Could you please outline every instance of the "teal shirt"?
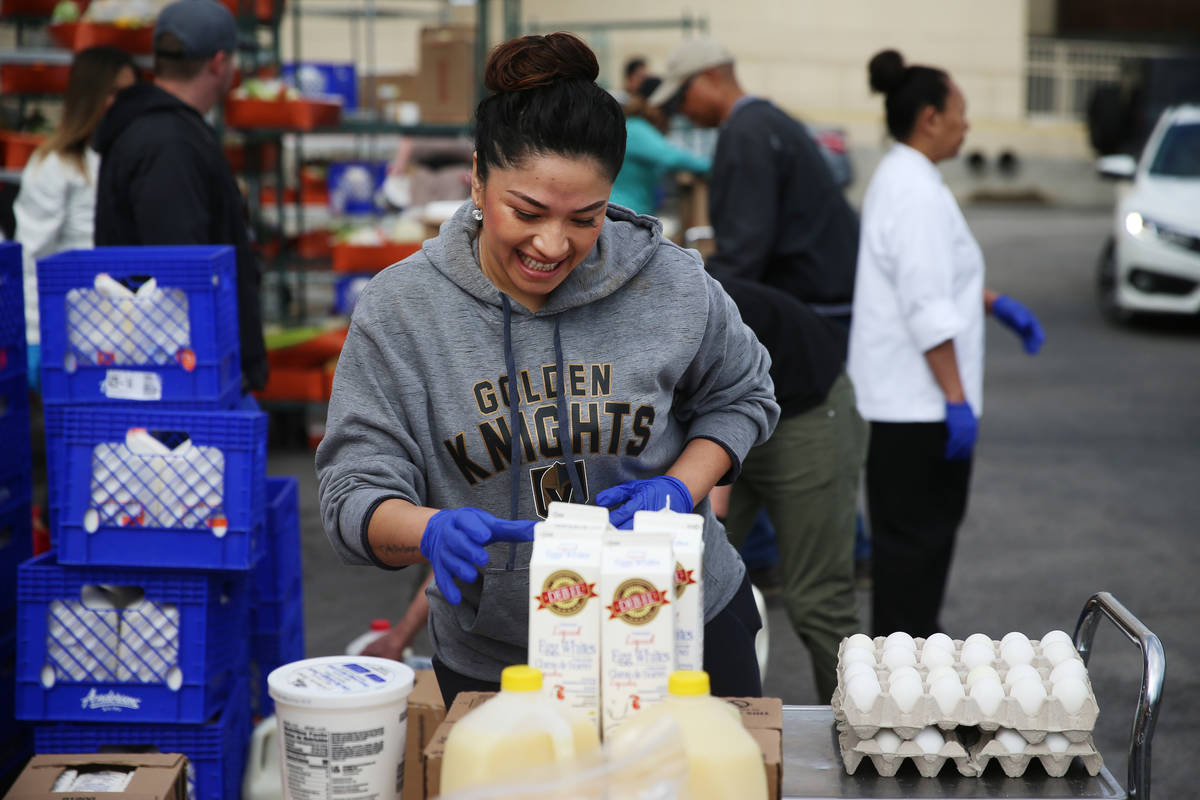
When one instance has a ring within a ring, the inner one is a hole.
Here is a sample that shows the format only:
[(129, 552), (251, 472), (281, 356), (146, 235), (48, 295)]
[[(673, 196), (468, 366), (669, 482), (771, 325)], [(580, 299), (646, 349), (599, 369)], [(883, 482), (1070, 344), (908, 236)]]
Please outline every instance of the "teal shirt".
[(652, 215), (656, 213), (655, 190), (664, 174), (670, 171), (683, 170), (698, 173), (707, 173), (711, 167), (711, 161), (671, 145), (667, 140), (649, 121), (641, 117), (631, 117), (626, 120), (627, 140), (624, 163), (613, 185), (610, 202), (627, 207), (638, 213)]

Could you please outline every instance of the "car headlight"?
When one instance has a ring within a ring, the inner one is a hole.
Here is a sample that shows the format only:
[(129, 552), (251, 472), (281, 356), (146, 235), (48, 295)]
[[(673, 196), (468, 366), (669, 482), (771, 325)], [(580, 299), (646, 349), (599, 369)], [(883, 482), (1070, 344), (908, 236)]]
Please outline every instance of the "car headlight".
[(1140, 237), (1145, 229), (1145, 220), (1139, 212), (1133, 211), (1126, 214), (1124, 222), (1125, 229), (1131, 236)]
[(1154, 239), (1160, 242), (1200, 253), (1200, 237), (1187, 232), (1142, 216), (1139, 212), (1131, 211), (1124, 217), (1124, 227), (1129, 234), (1140, 239)]

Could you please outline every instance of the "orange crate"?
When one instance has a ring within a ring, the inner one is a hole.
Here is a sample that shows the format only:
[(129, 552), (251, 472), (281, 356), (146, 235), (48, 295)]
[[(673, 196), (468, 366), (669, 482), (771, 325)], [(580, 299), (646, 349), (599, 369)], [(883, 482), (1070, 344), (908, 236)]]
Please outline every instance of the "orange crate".
[(42, 135), (8, 131), (0, 131), (0, 147), (3, 151), (3, 161), (5, 169), (14, 170), (23, 169), (33, 153), (46, 137)]
[(5, 64), (0, 67), (0, 92), (7, 94), (14, 93), (66, 93), (70, 69), (70, 65), (32, 64)]
[[(0, 0), (0, 16), (7, 17), (19, 16), (38, 17), (47, 17), (51, 16), (59, 0)], [(75, 0), (81, 12), (85, 10), (91, 0)]]
[[(224, 152), (233, 172), (243, 172), (246, 168), (247, 162), (246, 145), (239, 143), (229, 143), (224, 146)], [(273, 143), (265, 143), (259, 146), (261, 164), (259, 166), (260, 170), (264, 172), (272, 171), (278, 166), (279, 152), (278, 147)]]
[(253, 13), (258, 21), (269, 22), (275, 18), (277, 7), (281, 14), (284, 0), (222, 0), (223, 4), (236, 16), (246, 12)]
[(293, 401), (323, 403), (328, 402), (330, 396), (335, 360), (326, 364), (310, 367), (271, 366), (266, 387), (254, 395), (263, 401)]
[(49, 26), (50, 35), (60, 44), (76, 52), (93, 46), (109, 45), (133, 54), (145, 54), (153, 52), (153, 25), (130, 28), (105, 23), (77, 22), (58, 24)]
[(308, 130), (319, 127), (336, 125), (340, 121), (341, 103), (308, 99), (286, 100), (230, 99), (225, 106), (225, 123), (231, 127), (252, 128), (274, 128)]
[[(328, 188), (324, 185), (308, 185), (299, 194), (300, 202), (306, 205), (314, 205), (319, 206), (321, 211), (325, 210), (329, 203)], [(275, 187), (269, 186), (261, 188), (259, 199), (261, 205), (275, 205), (278, 194)], [(283, 194), (284, 202), (288, 204), (293, 204), (297, 202), (297, 193), (294, 187), (285, 187)]]
[(418, 242), (397, 242), (380, 245), (357, 245), (345, 243), (336, 243), (332, 249), (332, 266), (334, 272), (378, 272), (394, 263), (412, 255), (421, 249), (422, 243)]
[(348, 327), (321, 333), (301, 343), (287, 347), (273, 349), (268, 352), (268, 362), (273, 371), (277, 366), (292, 368), (300, 367), (311, 368), (333, 361), (339, 356), (348, 334)]

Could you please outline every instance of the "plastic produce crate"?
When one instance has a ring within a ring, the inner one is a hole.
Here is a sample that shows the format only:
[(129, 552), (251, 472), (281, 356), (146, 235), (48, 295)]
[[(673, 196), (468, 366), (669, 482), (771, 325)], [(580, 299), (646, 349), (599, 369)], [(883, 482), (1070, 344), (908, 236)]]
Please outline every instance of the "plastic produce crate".
[(265, 717), (274, 713), (274, 703), (269, 693), (267, 679), (271, 671), (280, 666), (305, 658), (304, 618), (302, 604), (298, 603), (291, 608), (280, 626), (272, 633), (253, 633), (250, 638), (250, 677), (251, 707), (255, 715)]
[(262, 554), (266, 511), (267, 415), (260, 411), (178, 411), (64, 406), (46, 408), (47, 454), (51, 464), (51, 504), (56, 522), (54, 537), (63, 564), (242, 570), (251, 569)]
[(39, 754), (56, 753), (142, 752), (183, 753), (188, 759), (188, 800), (236, 800), (240, 797), (242, 776), (246, 761), (247, 743), (251, 733), (251, 717), (248, 680), (242, 678), (218, 717), (209, 723), (199, 725), (112, 723), (81, 724), (77, 723), (57, 723), (36, 725), (34, 735), (35, 748)]
[(26, 338), (23, 294), (24, 289), (21, 246), (15, 242), (0, 243), (0, 379), (26, 372)]
[(68, 64), (52, 64), (34, 63), (32, 64), (8, 64), (0, 65), (0, 92), (7, 94), (35, 93), (64, 94), (67, 88), (70, 68)]
[(4, 455), (0, 462), (0, 510), (13, 502), (28, 502), (31, 489), (31, 471), (32, 451), (29, 410), (29, 393), (25, 369), (0, 375), (0, 444), (4, 449)]
[(5, 169), (14, 170), (19, 170), (24, 168), (35, 150), (45, 139), (45, 135), (10, 131), (0, 131), (0, 149), (3, 153), (3, 164)]
[(293, 476), (266, 478), (267, 503), (266, 532), (264, 554), (255, 567), (251, 575), (252, 633), (272, 633), (280, 629), (289, 608), (302, 605), (302, 567), (298, 491), (298, 480)]
[(18, 571), (18, 606), (17, 718), (32, 721), (72, 721), (205, 723), (220, 710), (247, 669), (245, 640), (248, 629), (248, 587), (245, 575), (234, 574), (67, 566), (56, 563), (53, 551), (22, 564)]
[(153, 25), (144, 25), (137, 27), (125, 27), (117, 24), (82, 21), (77, 22), (53, 24), (48, 27), (51, 38), (59, 45), (77, 52), (94, 46), (107, 45), (123, 50), (131, 54), (147, 54), (153, 51)]
[[(5, 636), (5, 632), (15, 632), (15, 625), (17, 598), (17, 567), (32, 556), (32, 518), (30, 501), (27, 495), (23, 502), (12, 502), (0, 507), (0, 637)], [(0, 698), (0, 721), (11, 718), (3, 713), (3, 698)], [(0, 653), (4, 652), (4, 640), (0, 638)]]
[(38, 262), (39, 299), (42, 338), (43, 398), (47, 405), (64, 404), (145, 405), (150, 402), (177, 408), (232, 408), (239, 402), (241, 382), (237, 312), (237, 268), (234, 248), (226, 246), (166, 246), (158, 247), (115, 247), (70, 251), (52, 256)]

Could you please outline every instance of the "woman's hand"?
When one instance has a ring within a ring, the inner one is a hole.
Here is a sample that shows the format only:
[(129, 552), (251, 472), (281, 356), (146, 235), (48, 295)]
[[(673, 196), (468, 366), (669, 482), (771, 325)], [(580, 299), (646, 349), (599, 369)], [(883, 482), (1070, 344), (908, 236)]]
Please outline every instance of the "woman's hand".
[(667, 508), (678, 513), (691, 513), (693, 506), (690, 490), (679, 478), (667, 475), (647, 479), (629, 481), (598, 492), (595, 499), (598, 505), (610, 508), (610, 523), (618, 529), (631, 529), (634, 514), (640, 510), (658, 511)]
[(534, 522), (523, 520), (512, 521), (500, 519), (481, 509), (466, 507), (439, 511), (429, 519), (421, 538), (420, 551), (431, 563), (436, 583), (444, 598), (455, 606), (461, 602), (462, 596), (456, 581), (469, 584), (478, 579), (478, 568), (488, 564), (487, 545), (497, 542), (527, 542), (533, 539)]

